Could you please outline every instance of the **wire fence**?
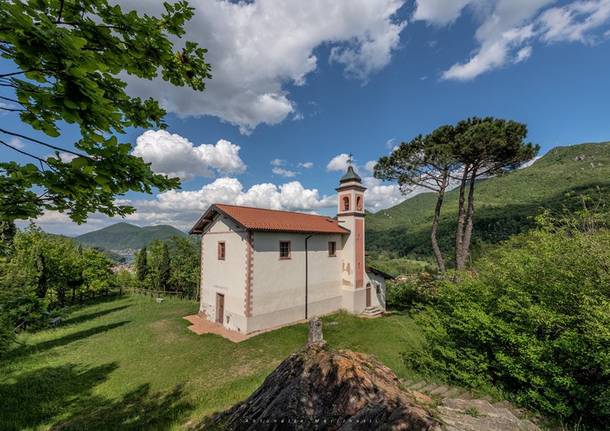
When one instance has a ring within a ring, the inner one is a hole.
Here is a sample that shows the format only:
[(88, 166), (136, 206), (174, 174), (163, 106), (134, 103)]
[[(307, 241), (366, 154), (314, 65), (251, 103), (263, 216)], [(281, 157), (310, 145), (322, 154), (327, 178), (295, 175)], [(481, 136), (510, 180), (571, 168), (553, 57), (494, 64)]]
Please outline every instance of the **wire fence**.
[(127, 291), (132, 294), (137, 294), (146, 296), (150, 296), (152, 298), (159, 298), (170, 297), (183, 299), (185, 300), (198, 301), (199, 298), (188, 292), (178, 291), (156, 290), (150, 289), (132, 288)]

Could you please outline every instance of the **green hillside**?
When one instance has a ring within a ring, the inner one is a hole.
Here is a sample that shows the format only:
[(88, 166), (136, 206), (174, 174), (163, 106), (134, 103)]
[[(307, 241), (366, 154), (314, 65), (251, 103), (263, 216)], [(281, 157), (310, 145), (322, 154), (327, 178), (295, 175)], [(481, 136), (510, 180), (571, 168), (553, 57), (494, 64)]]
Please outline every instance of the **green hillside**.
[[(521, 169), (502, 176), (479, 181), (476, 190), (475, 234), (473, 240), (475, 254), (487, 244), (498, 242), (514, 234), (531, 228), (534, 222), (533, 217), (543, 209), (560, 210), (564, 208), (575, 208), (581, 205), (581, 196), (586, 195), (606, 203), (610, 197), (610, 143), (587, 144), (554, 148), (528, 168)], [(401, 256), (427, 258), (431, 257), (430, 227), (436, 196), (429, 192), (414, 197), (394, 207), (367, 216), (367, 250), (374, 252), (386, 251)], [(441, 246), (449, 253), (452, 249), (456, 220), (458, 191), (453, 189), (448, 195), (443, 211), (440, 233)]]
[(165, 240), (175, 236), (185, 236), (187, 234), (169, 225), (163, 225), (140, 227), (127, 223), (121, 222), (96, 231), (90, 232), (79, 236), (74, 239), (84, 244), (101, 248), (107, 250), (125, 250), (129, 249), (133, 250), (142, 248), (155, 240)]

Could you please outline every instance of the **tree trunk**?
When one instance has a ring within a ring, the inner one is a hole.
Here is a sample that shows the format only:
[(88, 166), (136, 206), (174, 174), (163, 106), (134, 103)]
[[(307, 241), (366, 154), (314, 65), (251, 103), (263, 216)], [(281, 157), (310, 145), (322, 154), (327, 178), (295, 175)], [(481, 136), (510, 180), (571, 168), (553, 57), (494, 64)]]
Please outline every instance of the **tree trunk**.
[(462, 176), (459, 189), (458, 212), (458, 218), (456, 232), (455, 257), (456, 261), (456, 268), (459, 269), (459, 263), (462, 259), (461, 258), (461, 254), (463, 249), (463, 245), (465, 222), (466, 212), (464, 207), (465, 199), (465, 193), (466, 185), (468, 177), (469, 167), (464, 165), (464, 172)]
[(432, 246), (435, 257), (437, 264), (438, 269), (440, 273), (444, 273), (446, 270), (445, 264), (441, 249), (438, 244), (438, 225), (439, 225), (441, 209), (443, 204), (445, 191), (445, 180), (441, 189), (438, 192), (434, 215), (432, 223), (431, 238)]
[(462, 249), (460, 253), (460, 260), (456, 264), (457, 269), (461, 270), (465, 269), (470, 250), (470, 246), (473, 228), (474, 208), (474, 194), (476, 179), (476, 170), (473, 170), (470, 180), (469, 185), (468, 200), (466, 212), (466, 219), (464, 229), (464, 233), (462, 241)]

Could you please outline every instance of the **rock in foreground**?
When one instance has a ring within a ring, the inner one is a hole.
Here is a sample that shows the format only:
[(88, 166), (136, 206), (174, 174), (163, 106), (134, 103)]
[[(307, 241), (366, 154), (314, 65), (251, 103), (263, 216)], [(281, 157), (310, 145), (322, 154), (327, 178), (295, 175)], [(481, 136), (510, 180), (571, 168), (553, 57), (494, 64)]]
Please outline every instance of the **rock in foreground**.
[(422, 431), (443, 429), (427, 409), (416, 404), (410, 396), (399, 388), (399, 380), (391, 370), (368, 356), (348, 351), (335, 351), (314, 345), (292, 355), (280, 364), (248, 399), (225, 412), (218, 414), (203, 426), (207, 429), (250, 430), (368, 430), (377, 429)]

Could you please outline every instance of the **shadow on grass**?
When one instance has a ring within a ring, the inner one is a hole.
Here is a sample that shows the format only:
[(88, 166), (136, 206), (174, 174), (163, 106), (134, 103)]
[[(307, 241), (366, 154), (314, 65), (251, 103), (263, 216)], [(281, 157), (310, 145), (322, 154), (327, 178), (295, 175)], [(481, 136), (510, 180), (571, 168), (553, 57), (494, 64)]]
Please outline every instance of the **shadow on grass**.
[(66, 319), (61, 323), (60, 327), (68, 325), (73, 325), (81, 323), (101, 317), (130, 307), (130, 305), (124, 305), (105, 310), (98, 311), (93, 313), (86, 314)]
[(51, 421), (62, 411), (70, 411), (80, 409), (102, 400), (92, 394), (93, 388), (107, 379), (109, 374), (118, 368), (117, 363), (109, 363), (101, 366), (86, 368), (71, 364), (53, 367), (47, 367), (21, 374), (15, 377), (13, 383), (0, 384), (0, 400), (2, 400), (2, 413), (0, 417), (0, 430), (21, 430), (27, 428), (35, 428)]
[(193, 405), (183, 399), (183, 390), (182, 385), (176, 385), (171, 391), (163, 392), (151, 392), (149, 384), (143, 384), (119, 399), (112, 401), (97, 402), (95, 408), (78, 412), (66, 419), (59, 422), (49, 429), (53, 431), (84, 430), (146, 430), (150, 429), (159, 430), (169, 429), (178, 421), (193, 409)]
[(105, 381), (112, 372), (119, 367), (115, 362), (100, 366), (87, 368), (72, 364), (54, 367), (47, 367), (19, 375), (10, 383), (0, 384), (0, 400), (2, 400), (2, 414), (0, 414), (0, 429), (8, 431), (36, 428), (55, 423), (50, 429), (55, 430), (133, 430), (150, 429), (165, 430), (193, 408), (191, 404), (182, 400), (182, 386), (176, 386), (172, 391), (151, 393), (149, 386), (145, 384), (119, 398), (109, 400), (94, 393), (95, 387)]
[(101, 333), (120, 327), (131, 322), (129, 321), (123, 321), (105, 325), (103, 325), (68, 334), (62, 337), (56, 338), (30, 345), (23, 345), (14, 349), (7, 353), (4, 359), (10, 360), (33, 353), (39, 353), (54, 348), (66, 345), (73, 342)]

